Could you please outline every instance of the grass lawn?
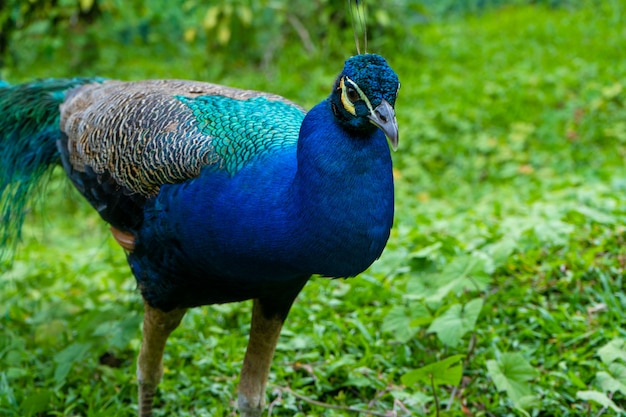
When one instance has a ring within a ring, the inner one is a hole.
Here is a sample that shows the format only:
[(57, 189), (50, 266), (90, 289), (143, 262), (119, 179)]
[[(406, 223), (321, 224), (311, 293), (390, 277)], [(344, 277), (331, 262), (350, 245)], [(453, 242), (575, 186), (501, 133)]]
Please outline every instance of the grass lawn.
[[(399, 74), (402, 86), (396, 107), (400, 131), (400, 150), (394, 154), (397, 189), (396, 221), (388, 247), (378, 262), (358, 278), (347, 280), (312, 279), (299, 296), (282, 334), (270, 376), (268, 399), (271, 416), (581, 416), (624, 415), (626, 407), (626, 99), (626, 0), (601, 2), (571, 2), (568, 7), (508, 6), (478, 15), (415, 26), (407, 38), (381, 43), (380, 50)], [(142, 303), (122, 252), (99, 219), (56, 170), (42, 199), (34, 204), (24, 229), (24, 239), (12, 265), (0, 263), (0, 416), (132, 416), (136, 414), (135, 359), (139, 349)], [(237, 383), (247, 339), (251, 302), (192, 309), (172, 336), (165, 354), (165, 376), (157, 396), (158, 416), (229, 416), (235, 408)], [(267, 76), (259, 76), (256, 68), (242, 66), (213, 82), (280, 93), (309, 107), (326, 96), (342, 63), (299, 56), (295, 45), (284, 50)], [(98, 63), (101, 75), (128, 79), (165, 77), (204, 78), (202, 67), (181, 65), (162, 53), (138, 51), (128, 63)], [(46, 75), (65, 76), (63, 68), (41, 65), (8, 71), (10, 82)]]

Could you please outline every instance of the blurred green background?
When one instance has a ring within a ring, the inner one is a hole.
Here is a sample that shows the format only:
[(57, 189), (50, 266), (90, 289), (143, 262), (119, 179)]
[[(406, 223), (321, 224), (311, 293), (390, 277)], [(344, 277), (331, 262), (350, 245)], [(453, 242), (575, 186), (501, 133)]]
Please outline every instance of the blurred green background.
[[(398, 0), (367, 2), (368, 50), (385, 56), (403, 83), (396, 106), (401, 146), (394, 156), (397, 195), (395, 224), (388, 247), (379, 261), (357, 279), (333, 281), (315, 278), (305, 287), (288, 318), (272, 369), (267, 397), (272, 416), (523, 416), (582, 416), (623, 415), (626, 408), (626, 297), (624, 281), (626, 257), (626, 1), (558, 0)], [(345, 59), (356, 52), (348, 2), (267, 0), (232, 1), (0, 0), (0, 78), (15, 83), (37, 78), (93, 75), (130, 80), (149, 78), (196, 79), (280, 94), (309, 108), (326, 97)], [(33, 204), (15, 261), (0, 264), (0, 416), (133, 416), (136, 412), (135, 359), (140, 341), (141, 302), (123, 255), (102, 223), (56, 170), (48, 183), (48, 191)], [(158, 398), (158, 416), (229, 416), (232, 412), (250, 315), (250, 303), (194, 308), (171, 338), (165, 358), (166, 373)]]

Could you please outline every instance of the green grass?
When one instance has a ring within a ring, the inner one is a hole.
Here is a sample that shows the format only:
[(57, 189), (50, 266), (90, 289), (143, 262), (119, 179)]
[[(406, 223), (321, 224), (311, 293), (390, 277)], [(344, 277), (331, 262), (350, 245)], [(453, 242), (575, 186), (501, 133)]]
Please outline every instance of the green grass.
[[(313, 404), (302, 398), (389, 415), (435, 415), (438, 401), (441, 416), (583, 416), (616, 415), (607, 400), (626, 410), (624, 359), (607, 358), (608, 342), (626, 339), (626, 243), (626, 30), (623, 25), (626, 1), (614, 1), (553, 9), (545, 7), (506, 7), (478, 16), (413, 27), (414, 38), (389, 40), (381, 52), (397, 71), (403, 84), (397, 104), (401, 149), (394, 155), (397, 178), (397, 217), (390, 242), (382, 258), (360, 277), (349, 280), (312, 279), (297, 299), (281, 337), (270, 378), (268, 400), (273, 416), (351, 416), (357, 413)], [(97, 217), (56, 172), (43, 202), (35, 205), (25, 229), (26, 236), (13, 265), (0, 276), (0, 415), (83, 416), (132, 416), (136, 412), (135, 359), (140, 343), (141, 301), (121, 251)], [(236, 387), (245, 347), (251, 304), (245, 303), (192, 309), (171, 338), (165, 355), (165, 376), (158, 396), (159, 416), (228, 416), (235, 407)], [(325, 97), (342, 63), (298, 55), (298, 45), (288, 45), (266, 77), (243, 65), (215, 82), (279, 93), (309, 106)], [(205, 78), (207, 72), (195, 64), (186, 69), (164, 51), (136, 50), (129, 62), (96, 61), (94, 68), (105, 76), (126, 78), (161, 77)], [(454, 384), (438, 382), (455, 376), (454, 365), (422, 377), (402, 378), (406, 373), (462, 353), (462, 379)], [(45, 75), (64, 76), (63, 66), (45, 65), (58, 57), (42, 57), (40, 66), (8, 70), (10, 81)], [(594, 391), (605, 407), (588, 399), (584, 391)]]

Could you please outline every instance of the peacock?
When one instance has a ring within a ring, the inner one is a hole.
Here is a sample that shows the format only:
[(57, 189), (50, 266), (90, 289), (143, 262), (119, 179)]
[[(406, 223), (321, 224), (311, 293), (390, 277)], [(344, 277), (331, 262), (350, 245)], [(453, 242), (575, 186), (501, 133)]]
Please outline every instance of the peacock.
[(238, 389), (238, 405), (241, 416), (256, 417), (263, 414), (267, 379), (281, 328), (298, 293), (313, 274), (331, 278), (352, 277), (364, 271), (380, 256), (388, 240), (394, 217), (394, 190), (390, 147), (398, 148), (398, 128), (394, 108), (400, 84), (397, 76), (382, 56), (365, 53), (348, 58), (328, 97), (308, 111), (281, 96), (201, 82), (178, 80), (153, 80), (128, 82), (99, 78), (45, 79), (18, 85), (0, 84), (0, 189), (2, 222), (0, 240), (6, 252), (18, 241), (26, 207), (39, 179), (55, 165), (61, 165), (74, 186), (109, 225), (113, 236), (124, 251), (144, 302), (143, 337), (137, 364), (140, 417), (151, 416), (154, 396), (163, 373), (162, 358), (166, 341), (190, 307), (253, 300), (251, 326)]

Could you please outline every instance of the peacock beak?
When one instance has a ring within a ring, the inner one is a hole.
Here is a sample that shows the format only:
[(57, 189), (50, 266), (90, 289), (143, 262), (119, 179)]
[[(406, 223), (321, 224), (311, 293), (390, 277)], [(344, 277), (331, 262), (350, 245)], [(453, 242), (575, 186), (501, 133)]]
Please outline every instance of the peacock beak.
[(389, 102), (384, 99), (373, 111), (368, 117), (372, 123), (381, 129), (387, 137), (393, 150), (396, 151), (398, 147), (398, 127), (394, 108)]

